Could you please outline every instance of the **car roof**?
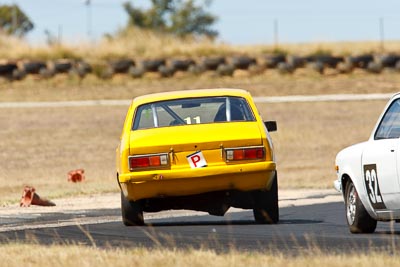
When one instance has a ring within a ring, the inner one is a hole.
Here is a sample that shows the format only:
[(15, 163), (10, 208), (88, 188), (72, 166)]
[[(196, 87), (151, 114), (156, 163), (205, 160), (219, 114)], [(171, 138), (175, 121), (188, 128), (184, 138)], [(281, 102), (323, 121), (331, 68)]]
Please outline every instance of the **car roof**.
[(399, 98), (400, 96), (400, 92), (396, 92), (398, 93), (393, 94), (391, 98), (392, 99)]
[(221, 88), (216, 89), (206, 89), (186, 90), (174, 91), (158, 93), (150, 94), (145, 95), (134, 98), (133, 101), (136, 105), (139, 105), (147, 103), (173, 99), (200, 97), (226, 96), (250, 97), (250, 95), (248, 91), (241, 89)]

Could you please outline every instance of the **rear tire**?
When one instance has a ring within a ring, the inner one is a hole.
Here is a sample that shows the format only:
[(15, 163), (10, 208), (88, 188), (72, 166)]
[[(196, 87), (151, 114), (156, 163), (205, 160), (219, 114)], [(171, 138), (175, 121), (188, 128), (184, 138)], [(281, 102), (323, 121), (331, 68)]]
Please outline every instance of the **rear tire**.
[(130, 201), (126, 198), (122, 192), (121, 193), (121, 205), (122, 219), (125, 226), (137, 226), (144, 225), (143, 211), (141, 206), (139, 202), (137, 201)]
[(269, 191), (263, 190), (253, 191), (253, 195), (255, 203), (255, 208), (254, 206), (253, 211), (254, 217), (256, 222), (260, 224), (274, 224), (278, 223), (279, 219), (278, 191), (278, 183), (277, 174), (276, 172), (273, 183)]
[(347, 223), (349, 227), (350, 233), (373, 233), (375, 230), (377, 225), (377, 221), (370, 216), (366, 210), (359, 197), (355, 187), (351, 180), (346, 184), (345, 196), (346, 218)]

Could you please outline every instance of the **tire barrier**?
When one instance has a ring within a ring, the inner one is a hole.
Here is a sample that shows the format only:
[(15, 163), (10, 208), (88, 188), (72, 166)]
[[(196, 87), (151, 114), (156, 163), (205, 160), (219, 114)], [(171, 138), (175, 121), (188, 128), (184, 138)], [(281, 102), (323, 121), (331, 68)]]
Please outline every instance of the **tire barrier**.
[(344, 57), (338, 57), (326, 55), (319, 55), (315, 56), (308, 57), (308, 62), (314, 62), (322, 64), (324, 67), (325, 68), (336, 68), (337, 66), (340, 62), (344, 62)]
[(286, 59), (286, 63), (292, 68), (297, 69), (297, 68), (301, 68), (305, 67), (308, 62), (310, 61), (309, 57), (301, 57), (292, 55), (288, 55)]
[(274, 55), (265, 55), (263, 58), (264, 62), (264, 66), (267, 68), (277, 68), (278, 64), (281, 63), (286, 62), (286, 56), (282, 54), (278, 54)]
[(173, 59), (175, 60), (171, 60), (171, 68), (175, 70), (176, 71), (188, 71), (188, 70), (191, 66), (196, 65), (196, 62), (192, 59)]
[(110, 69), (113, 74), (118, 73), (127, 73), (131, 67), (135, 67), (135, 62), (131, 59), (123, 59), (119, 60), (111, 61), (109, 64)]
[(231, 61), (231, 64), (235, 69), (248, 70), (250, 66), (258, 64), (255, 58), (245, 56), (241, 56), (239, 57), (233, 57)]
[(39, 74), (41, 69), (46, 69), (47, 67), (47, 66), (46, 62), (42, 61), (29, 61), (23, 63), (23, 70), (28, 74)]
[(374, 61), (374, 59), (373, 55), (369, 54), (365, 54), (367, 55), (354, 56), (350, 56), (347, 60), (356, 68), (367, 69), (370, 62)]
[(17, 69), (18, 69), (18, 67), (16, 63), (5, 63), (7, 64), (0, 65), (0, 75), (8, 75), (12, 74), (13, 71)]
[(225, 64), (226, 63), (226, 59), (223, 57), (210, 57), (208, 58), (204, 58), (201, 63), (205, 70), (212, 70), (214, 71), (218, 69), (219, 65)]
[(5, 78), (12, 81), (14, 73), (18, 70), (18, 67), (16, 63), (6, 63), (1, 65), (0, 66), (0, 76)]
[(392, 68), (396, 68), (396, 64), (399, 62), (400, 58), (400, 56), (398, 55), (381, 55), (383, 56), (378, 56), (374, 59), (382, 65), (382, 67)]
[(234, 55), (230, 57), (220, 56), (206, 57), (193, 59), (189, 58), (177, 58), (167, 59), (163, 58), (153, 59), (146, 59), (138, 61), (128, 58), (119, 59), (93, 64), (83, 60), (63, 59), (50, 61), (32, 60), (23, 60), (19, 62), (12, 61), (0, 63), (0, 77), (10, 81), (20, 81), (31, 75), (43, 79), (49, 79), (57, 75), (67, 75), (81, 79), (85, 78), (88, 74), (92, 74), (102, 79), (110, 79), (119, 74), (126, 75), (135, 79), (142, 78), (148, 73), (155, 73), (161, 78), (173, 77), (178, 72), (183, 72), (193, 76), (200, 75), (206, 72), (213, 72), (216, 77), (234, 76), (236, 70), (244, 71), (251, 75), (260, 75), (267, 71), (274, 69), (280, 74), (289, 75), (301, 68), (307, 68), (321, 75), (325, 74), (327, 69), (332, 69), (338, 74), (349, 74), (357, 68), (369, 73), (379, 74), (386, 69), (391, 69), (400, 73), (400, 55), (392, 54), (381, 55), (367, 54), (342, 57), (343, 56), (320, 55), (302, 56), (278, 54), (267, 54), (255, 57)]
[(54, 74), (69, 73), (72, 68), (73, 64), (71, 61), (67, 60), (61, 60), (59, 61), (54, 61), (52, 67)]
[(142, 66), (145, 72), (158, 72), (158, 71), (161, 65), (162, 66), (166, 64), (166, 60), (164, 59), (156, 59), (152, 60), (143, 60), (142, 62)]

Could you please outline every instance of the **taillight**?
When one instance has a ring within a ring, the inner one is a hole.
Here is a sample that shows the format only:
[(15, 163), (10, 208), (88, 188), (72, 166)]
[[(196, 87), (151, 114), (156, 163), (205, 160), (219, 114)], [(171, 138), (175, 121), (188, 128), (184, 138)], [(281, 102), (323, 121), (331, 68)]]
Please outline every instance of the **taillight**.
[(265, 156), (265, 151), (264, 147), (243, 147), (239, 148), (233, 148), (225, 149), (226, 156), (226, 160), (228, 161), (241, 160), (250, 160), (263, 159)]
[(146, 168), (150, 168), (163, 167), (168, 166), (168, 154), (153, 154), (149, 155), (143, 155), (131, 156), (127, 159), (129, 159), (129, 165), (130, 171), (132, 171), (136, 169)]

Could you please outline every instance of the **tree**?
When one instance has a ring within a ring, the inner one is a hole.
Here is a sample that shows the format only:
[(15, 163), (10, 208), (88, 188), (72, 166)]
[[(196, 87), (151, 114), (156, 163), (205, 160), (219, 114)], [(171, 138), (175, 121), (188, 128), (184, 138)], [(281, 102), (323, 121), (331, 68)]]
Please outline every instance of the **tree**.
[(207, 0), (198, 5), (195, 0), (151, 0), (152, 6), (146, 10), (134, 7), (130, 2), (125, 2), (123, 6), (129, 17), (128, 26), (133, 26), (158, 31), (171, 33), (180, 36), (193, 35), (213, 37), (217, 36), (219, 33), (211, 28), (218, 18), (208, 12), (203, 8), (210, 5), (211, 1)]
[(203, 35), (214, 37), (218, 35), (217, 31), (211, 29), (210, 26), (214, 24), (216, 20), (216, 17), (208, 13), (200, 6), (195, 6), (194, 0), (190, 0), (183, 3), (178, 10), (171, 15), (171, 21), (172, 23), (170, 27), (172, 32), (173, 32), (180, 36), (184, 36), (188, 34)]
[(21, 9), (16, 5), (0, 5), (0, 27), (2, 31), (8, 34), (15, 35), (21, 37), (25, 35), (34, 28), (34, 24), (31, 21)]

